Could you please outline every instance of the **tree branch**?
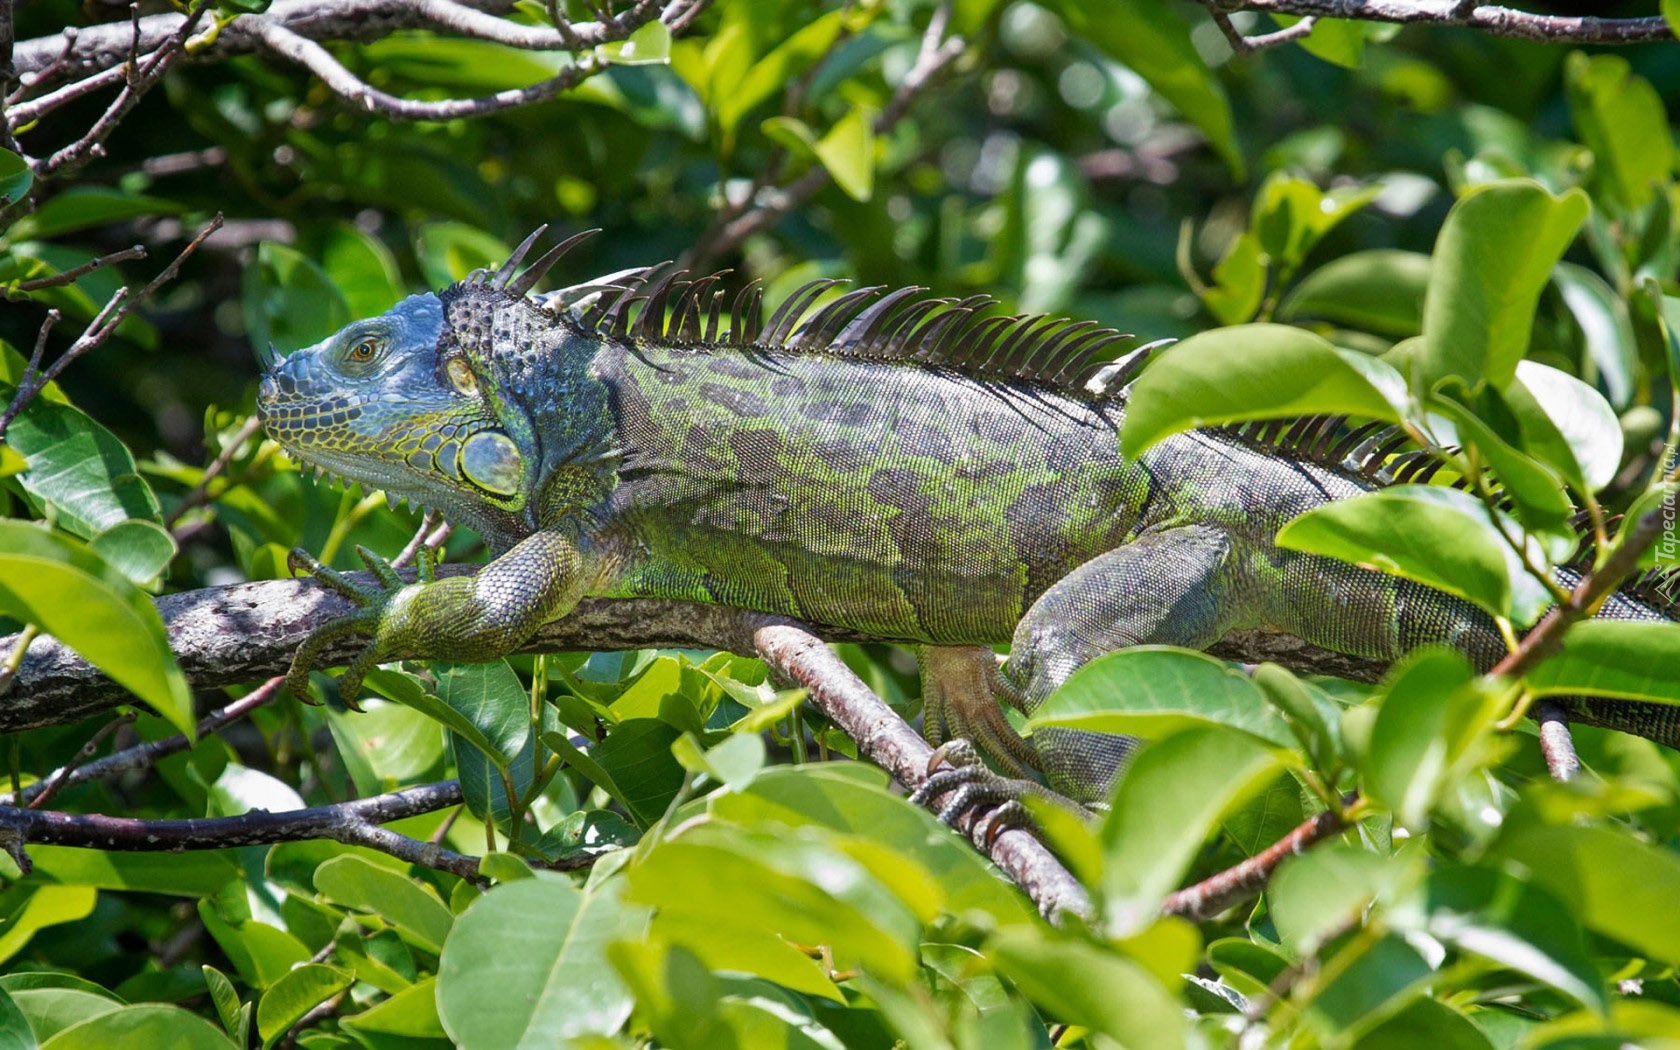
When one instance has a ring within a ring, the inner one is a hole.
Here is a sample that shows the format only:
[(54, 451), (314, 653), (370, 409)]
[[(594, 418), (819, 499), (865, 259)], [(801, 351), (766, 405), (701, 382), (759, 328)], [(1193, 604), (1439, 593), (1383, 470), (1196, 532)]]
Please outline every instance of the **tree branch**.
[[(0, 834), (10, 847), (28, 843), (122, 851), (205, 850), (313, 839), (327, 839), (377, 850), (408, 862), (480, 882), (477, 859), (398, 834), (378, 825), (458, 805), (464, 800), (459, 782), (452, 780), (337, 804), (279, 813), (256, 810), (235, 817), (151, 820), (103, 815), (88, 815), (0, 806)], [(19, 863), (28, 873), (27, 857)], [(14, 860), (22, 854), (13, 847)]]
[[(753, 634), (754, 645), (765, 661), (798, 684), (809, 689), (813, 705), (851, 737), (870, 760), (885, 769), (906, 789), (913, 791), (927, 779), (932, 747), (857, 677), (833, 651), (805, 627), (781, 618), (751, 614), (747, 618), (757, 624)], [(1071, 914), (1090, 921), (1095, 915), (1091, 901), (1080, 884), (1037, 838), (1021, 828), (1010, 828), (989, 836), (985, 811), (965, 813), (957, 829), (970, 837), (1035, 903), (1043, 914), (1052, 920)]]
[[(1620, 18), (1578, 17), (1537, 14), (1497, 5), (1453, 0), (1201, 0), (1218, 21), (1237, 11), (1408, 24), (1427, 24), (1468, 28), (1500, 37), (1555, 43), (1618, 45), (1674, 39), (1665, 19), (1659, 16)], [(1274, 34), (1232, 43), (1239, 52), (1253, 50)]]
[[(1272, 845), (1242, 862), (1168, 896), (1162, 905), (1162, 912), (1200, 922), (1211, 918), (1240, 902), (1259, 894), (1284, 860), (1302, 853), (1313, 844), (1341, 833), (1348, 826), (1338, 810), (1324, 810), (1299, 825)], [(1351, 804), (1352, 799), (1344, 799), (1344, 805)]]

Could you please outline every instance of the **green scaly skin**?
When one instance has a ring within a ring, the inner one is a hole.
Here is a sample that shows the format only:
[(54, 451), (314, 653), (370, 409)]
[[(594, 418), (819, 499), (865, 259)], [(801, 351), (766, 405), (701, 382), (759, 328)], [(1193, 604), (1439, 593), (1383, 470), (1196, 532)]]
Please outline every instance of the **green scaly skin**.
[[(1100, 802), (1134, 743), (1127, 738), (1048, 730), (1023, 743), (1003, 719), (997, 696), (1030, 712), (1083, 662), (1125, 645), (1152, 643), (1205, 648), (1233, 631), (1273, 631), (1349, 655), (1392, 661), (1422, 643), (1448, 641), (1486, 667), (1504, 651), (1494, 624), (1469, 605), (1417, 584), (1274, 546), (1276, 530), (1303, 511), (1374, 487), (1359, 475), (1260, 450), (1219, 432), (1182, 433), (1130, 462), (1117, 451), (1124, 396), (907, 360), (871, 360), (784, 327), (756, 340), (698, 339), (695, 326), (638, 323), (617, 334), (557, 302), (529, 298), (505, 271), (418, 297), (274, 363), (262, 382), (258, 409), (270, 434), (298, 459), (414, 502), (481, 533), (497, 556), (479, 575), (403, 585), (388, 573), (381, 591), (352, 591), (364, 611), (321, 628), (300, 650), (292, 681), (301, 682), (321, 644), (357, 631), (372, 639), (340, 684), (353, 697), (366, 670), (397, 650), (471, 662), (503, 656), (585, 596), (688, 599), (754, 609), (922, 646), (931, 733), (971, 735), (1009, 773), (1041, 769), (1052, 788), (1083, 803)], [(1680, 710), (1662, 706), (1581, 701), (1569, 711), (1574, 718), (1680, 743)], [(1663, 612), (1618, 594), (1603, 615), (1658, 620)], [(1011, 658), (1001, 678), (984, 647), (1010, 641)]]

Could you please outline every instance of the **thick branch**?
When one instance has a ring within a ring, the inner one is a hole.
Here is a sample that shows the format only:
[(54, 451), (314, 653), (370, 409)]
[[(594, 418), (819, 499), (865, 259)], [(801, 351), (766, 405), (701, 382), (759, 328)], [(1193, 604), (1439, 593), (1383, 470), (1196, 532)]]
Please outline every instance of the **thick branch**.
[(279, 813), (258, 810), (237, 816), (218, 818), (145, 820), (135, 818), (0, 807), (0, 834), (16, 859), (18, 844), (44, 844), (118, 851), (204, 850), (314, 839), (328, 839), (375, 849), (413, 863), (478, 881), (477, 859), (395, 833), (378, 825), (462, 804), (459, 781), (446, 781), (338, 804)]
[[(810, 690), (811, 702), (858, 744), (859, 750), (888, 771), (903, 786), (913, 791), (926, 779), (933, 749), (880, 698), (870, 690), (828, 646), (800, 625), (761, 615), (753, 639), (762, 657), (789, 678)], [(989, 837), (984, 812), (973, 812), (963, 815), (958, 825), (1052, 920), (1069, 913), (1090, 921), (1094, 916), (1093, 905), (1081, 885), (1032, 833), (1015, 827)]]
[[(285, 671), (294, 651), (311, 629), (331, 618), (355, 611), (349, 601), (309, 579), (264, 581), (216, 587), (160, 597), (156, 602), (181, 668), (196, 688), (205, 689), (263, 680)], [(753, 614), (716, 605), (647, 599), (589, 599), (568, 617), (543, 627), (526, 651), (610, 651), (669, 646), (715, 649), (751, 654), (755, 651)], [(35, 638), (0, 709), (0, 733), (72, 722), (134, 700), (130, 694), (53, 638)], [(1382, 663), (1334, 654), (1283, 635), (1247, 632), (1230, 636), (1212, 651), (1221, 656), (1253, 662), (1271, 660), (1302, 670), (1374, 681), (1386, 667)], [(347, 663), (365, 641), (351, 637), (326, 649), (324, 666)], [(830, 640), (872, 640), (855, 632), (821, 627), (822, 636)], [(478, 571), (474, 566), (444, 566), (441, 575)], [(17, 643), (16, 635), (0, 639), (0, 653)], [(349, 573), (350, 577), (371, 585), (375, 580), (366, 573)]]
[(1620, 18), (1576, 17), (1537, 14), (1502, 6), (1454, 0), (1203, 0), (1204, 5), (1217, 15), (1227, 16), (1234, 11), (1247, 11), (1308, 17), (1323, 17), (1408, 24), (1430, 24), (1468, 28), (1503, 37), (1554, 43), (1615, 45), (1674, 39), (1665, 19), (1659, 16)]

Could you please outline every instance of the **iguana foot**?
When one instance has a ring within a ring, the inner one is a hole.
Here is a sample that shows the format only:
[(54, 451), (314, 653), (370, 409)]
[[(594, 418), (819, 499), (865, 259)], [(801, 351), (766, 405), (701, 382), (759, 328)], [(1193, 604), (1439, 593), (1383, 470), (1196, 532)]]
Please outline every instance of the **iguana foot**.
[(995, 654), (987, 647), (925, 647), (918, 652), (923, 689), (924, 737), (937, 748), (961, 740), (971, 741), (1010, 777), (1029, 780), (1040, 767), (1039, 756), (1031, 743), (1021, 737), (1008, 720), (1003, 705), (1016, 699), (1015, 690), (999, 671)]
[(369, 634), (374, 639), (352, 660), (338, 680), (339, 697), (354, 711), (362, 710), (355, 702), (365, 675), (393, 649), (380, 630), (395, 597), (404, 591), (434, 582), (435, 569), (431, 550), (422, 546), (417, 557), (418, 584), (407, 584), (388, 561), (359, 545), (354, 550), (380, 583), (375, 588), (359, 584), (321, 562), (299, 547), (289, 553), (288, 566), (295, 573), (305, 572), (361, 607), (356, 612), (333, 618), (312, 630), (296, 652), (286, 676), (287, 687), (302, 701), (314, 703), (308, 691), (309, 673), (326, 647), (353, 634)]
[[(1022, 800), (1033, 796), (1082, 813), (1080, 807), (1034, 780), (1003, 776), (986, 766), (977, 747), (969, 739), (957, 738), (934, 749), (928, 765), (929, 777), (909, 797), (911, 804), (926, 806), (939, 796), (948, 796), (935, 816), (942, 823), (952, 827), (966, 813), (981, 806), (996, 807), (984, 817), (983, 841), (990, 842), (1008, 827), (1036, 828)], [(943, 764), (950, 768), (938, 769)]]

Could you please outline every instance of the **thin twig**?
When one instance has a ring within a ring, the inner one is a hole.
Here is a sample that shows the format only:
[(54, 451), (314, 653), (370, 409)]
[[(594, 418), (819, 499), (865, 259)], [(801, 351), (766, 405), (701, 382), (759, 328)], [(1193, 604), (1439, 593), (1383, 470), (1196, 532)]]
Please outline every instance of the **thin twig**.
[[(771, 227), (811, 198), (831, 180), (828, 170), (819, 163), (773, 194), (755, 193), (746, 200), (738, 213), (701, 239), (679, 264), (683, 269), (702, 270), (712, 260), (734, 251), (750, 237)], [(935, 12), (924, 34), (918, 57), (873, 125), (874, 135), (884, 135), (895, 127), (930, 83), (964, 51), (966, 44), (961, 37), (943, 37), (949, 15), (948, 5), (942, 4)]]
[(1427, 24), (1474, 29), (1494, 36), (1557, 43), (1620, 45), (1673, 39), (1673, 34), (1664, 18), (1657, 16), (1610, 18), (1543, 15), (1492, 4), (1465, 3), (1458, 0), (1201, 0), (1212, 14), (1225, 16), (1238, 11), (1409, 24)]
[(28, 801), (28, 808), (41, 808), (67, 786), (76, 769), (93, 758), (100, 744), (114, 732), (134, 722), (137, 716), (131, 712), (110, 721), (92, 736), (78, 751), (76, 756), (41, 783), (41, 790)]
[(1269, 33), (1247, 36), (1238, 29), (1224, 10), (1215, 9), (1210, 12), (1215, 24), (1221, 31), (1236, 54), (1245, 55), (1307, 37), (1312, 31), (1317, 21), (1317, 16), (1306, 16), (1293, 25)]
[(253, 415), (241, 427), (206, 468), (198, 483), (183, 497), (164, 519), (165, 528), (171, 529), (187, 511), (203, 503), (208, 498), (209, 486), (226, 468), (241, 447), (261, 429), (261, 419)]
[(0, 288), (0, 297), (14, 299), (17, 293), (28, 293), (69, 284), (90, 273), (116, 263), (145, 258), (147, 253), (145, 247), (139, 244), (99, 257), (65, 271), (39, 278), (20, 282), (13, 288)]
[[(1284, 860), (1303, 852), (1313, 844), (1341, 833), (1347, 826), (1339, 810), (1327, 809), (1303, 822), (1272, 845), (1238, 864), (1168, 896), (1162, 904), (1163, 914), (1180, 916), (1197, 922), (1204, 921), (1261, 892)], [(1344, 798), (1344, 807), (1352, 801)]]
[(137, 293), (131, 296), (126, 286), (118, 289), (75, 341), (50, 367), (40, 368), (40, 352), (44, 347), (47, 331), (57, 312), (49, 310), (48, 319), (37, 342), (36, 353), (20, 378), (14, 399), (0, 415), (0, 437), (4, 434), (12, 421), (42, 389), (56, 380), (71, 363), (104, 343), (131, 313), (160, 287), (175, 276), (181, 266), (224, 221), (218, 213), (165, 268)]
[(408, 862), (481, 883), (477, 859), (393, 832), (379, 825), (461, 804), (463, 798), (459, 781), (451, 780), (331, 805), (279, 813), (258, 810), (232, 817), (152, 820), (104, 815), (71, 814), (54, 811), (0, 807), (0, 829), (6, 838), (28, 843), (133, 852), (204, 850), (316, 839), (327, 839), (377, 850)]

